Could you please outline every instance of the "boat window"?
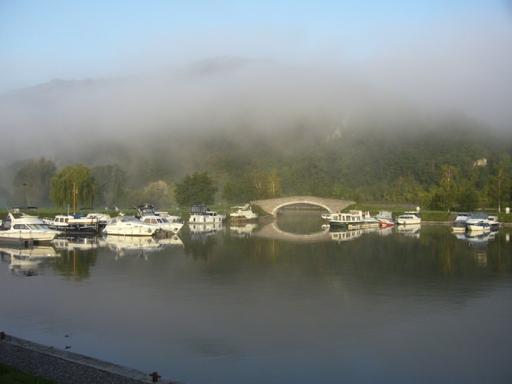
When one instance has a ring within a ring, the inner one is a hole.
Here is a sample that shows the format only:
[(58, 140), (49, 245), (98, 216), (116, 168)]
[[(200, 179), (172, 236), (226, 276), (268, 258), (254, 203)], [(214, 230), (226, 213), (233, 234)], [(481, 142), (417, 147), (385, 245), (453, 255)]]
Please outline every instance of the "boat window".
[(28, 227), (24, 224), (16, 224), (12, 227), (15, 229), (23, 230), (24, 229), (28, 229)]
[(156, 219), (151, 219), (151, 224), (157, 224), (158, 223)]
[(149, 224), (150, 223), (150, 219), (144, 219), (144, 223)]

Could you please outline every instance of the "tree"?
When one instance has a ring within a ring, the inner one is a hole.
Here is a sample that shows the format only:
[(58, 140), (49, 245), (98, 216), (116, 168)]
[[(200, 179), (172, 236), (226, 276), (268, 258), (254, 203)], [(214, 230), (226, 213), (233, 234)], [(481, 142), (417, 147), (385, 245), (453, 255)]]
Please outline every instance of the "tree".
[(222, 197), (227, 201), (231, 203), (244, 203), (256, 199), (255, 189), (252, 181), (250, 177), (244, 175), (239, 177), (234, 180), (231, 180), (226, 183), (223, 189)]
[(18, 170), (14, 177), (13, 183), (15, 190), (15, 195), (18, 196), (18, 202), (24, 205), (44, 205), (49, 203), (49, 194), (52, 178), (55, 174), (56, 170), (55, 164), (50, 160), (44, 158), (27, 160)]
[(57, 175), (52, 178), (51, 187), (51, 195), (52, 199), (56, 205), (63, 207), (71, 204), (75, 210), (76, 205), (86, 205), (93, 207), (95, 188), (95, 181), (89, 168), (83, 165), (74, 165), (63, 168)]
[(159, 180), (154, 182), (149, 183), (144, 189), (143, 196), (145, 202), (158, 206), (169, 206), (171, 201), (172, 196), (172, 192), (170, 187), (164, 180)]
[(505, 163), (500, 163), (496, 168), (494, 176), (491, 177), (489, 181), (488, 194), (491, 203), (498, 207), (498, 212), (501, 212), (502, 203), (506, 201), (509, 189), (510, 189), (510, 178)]
[(469, 183), (465, 183), (459, 186), (459, 191), (457, 192), (455, 201), (459, 209), (465, 211), (471, 211), (477, 208), (479, 200), (479, 196), (477, 192), (473, 186)]
[(119, 200), (123, 198), (125, 192), (126, 174), (118, 165), (114, 164), (115, 165), (106, 165), (94, 167), (91, 171), (96, 183), (95, 197), (98, 202), (109, 207), (119, 204)]
[(175, 191), (175, 197), (178, 204), (183, 207), (204, 203), (205, 204), (212, 204), (214, 201), (214, 196), (218, 188), (214, 185), (213, 181), (206, 172), (202, 173), (197, 172), (192, 175), (187, 175), (180, 183), (176, 184)]
[(453, 166), (449, 165), (443, 165), (441, 168), (441, 177), (439, 182), (439, 186), (437, 190), (439, 201), (439, 208), (444, 209), (451, 210), (454, 206), (456, 195), (457, 190), (456, 183), (455, 179), (458, 172), (457, 168)]

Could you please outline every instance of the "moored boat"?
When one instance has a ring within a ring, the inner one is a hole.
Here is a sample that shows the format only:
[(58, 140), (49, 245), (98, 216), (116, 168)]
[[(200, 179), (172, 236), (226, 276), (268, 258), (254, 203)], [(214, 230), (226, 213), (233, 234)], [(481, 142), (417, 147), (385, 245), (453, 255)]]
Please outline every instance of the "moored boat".
[(109, 235), (134, 236), (151, 236), (155, 234), (160, 229), (154, 225), (149, 225), (142, 222), (136, 218), (132, 216), (119, 216), (111, 219), (108, 223), (103, 230), (103, 233)]
[(421, 224), (421, 218), (419, 217), (417, 212), (404, 212), (404, 214), (399, 215), (396, 220), (397, 225), (416, 225)]
[(377, 215), (375, 217), (378, 221), (380, 226), (385, 228), (386, 227), (391, 227), (395, 225), (395, 224), (393, 220), (392, 213), (388, 211), (379, 211)]
[(189, 219), (189, 223), (221, 223), (225, 220), (226, 216), (218, 213), (209, 209), (206, 205), (196, 205), (191, 207), (191, 214)]
[(0, 241), (20, 241), (45, 242), (53, 240), (59, 233), (58, 231), (50, 229), (41, 219), (35, 216), (31, 216), (22, 214), (13, 214), (9, 212), (6, 219), (3, 220), (0, 230)]
[(141, 217), (140, 216), (140, 221), (145, 224), (150, 225), (156, 226), (161, 230), (167, 232), (171, 232), (175, 234), (179, 232), (183, 226), (183, 223), (175, 222), (169, 222), (166, 218), (155, 215), (146, 215)]
[(254, 220), (258, 218), (258, 215), (254, 212), (253, 212), (251, 207), (249, 203), (241, 206), (235, 206), (231, 207), (230, 218), (230, 219), (237, 220)]
[(349, 229), (365, 228), (376, 227), (380, 225), (377, 219), (371, 217), (370, 213), (368, 211), (364, 212), (360, 210), (351, 210), (348, 212), (342, 212), (329, 215), (329, 225), (332, 227), (343, 227)]
[(466, 221), (466, 225), (467, 231), (472, 231), (476, 232), (478, 231), (482, 232), (491, 231), (495, 231), (499, 229), (500, 225), (498, 221), (496, 216), (489, 215), (484, 212), (478, 212), (476, 213), (472, 213), (470, 217)]

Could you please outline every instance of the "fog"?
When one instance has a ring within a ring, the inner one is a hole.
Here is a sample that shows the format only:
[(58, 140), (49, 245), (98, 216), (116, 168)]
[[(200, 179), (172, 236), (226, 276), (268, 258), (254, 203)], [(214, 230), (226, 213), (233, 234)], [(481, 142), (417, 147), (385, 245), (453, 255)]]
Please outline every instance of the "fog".
[(412, 128), (431, 125), (450, 116), (473, 120), (483, 128), (498, 131), (510, 131), (512, 118), (512, 23), (509, 17), (497, 24), (492, 20), (467, 20), (456, 25), (441, 25), (419, 37), (380, 42), (380, 49), (369, 57), (357, 59), (321, 52), (314, 56), (292, 57), (249, 57), (229, 54), (218, 47), (219, 55), (201, 58), (201, 52), (196, 52), (197, 59), (178, 63), (163, 57), (147, 57), (152, 69), (132, 74), (90, 79), (59, 79), (31, 87), (8, 92), (0, 96), (0, 159), (3, 163), (29, 157), (69, 158), (92, 146), (102, 143), (114, 142), (129, 146), (163, 132), (173, 134), (211, 132), (223, 128), (269, 134), (301, 123), (313, 130), (321, 126), (349, 126), (355, 122), (365, 122), (372, 129), (380, 129), (384, 126), (408, 125)]

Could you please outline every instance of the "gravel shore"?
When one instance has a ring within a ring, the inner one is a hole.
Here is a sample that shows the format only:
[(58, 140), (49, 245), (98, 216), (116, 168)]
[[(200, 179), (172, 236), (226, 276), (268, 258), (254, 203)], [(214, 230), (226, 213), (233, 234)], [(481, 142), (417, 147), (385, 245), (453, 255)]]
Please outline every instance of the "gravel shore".
[[(64, 351), (7, 335), (4, 340), (0, 340), (0, 362), (24, 372), (43, 377), (54, 381), (59, 384), (129, 384), (152, 383), (149, 373), (145, 373), (74, 353)], [(161, 379), (158, 383), (170, 383)]]

